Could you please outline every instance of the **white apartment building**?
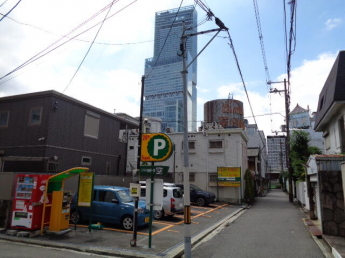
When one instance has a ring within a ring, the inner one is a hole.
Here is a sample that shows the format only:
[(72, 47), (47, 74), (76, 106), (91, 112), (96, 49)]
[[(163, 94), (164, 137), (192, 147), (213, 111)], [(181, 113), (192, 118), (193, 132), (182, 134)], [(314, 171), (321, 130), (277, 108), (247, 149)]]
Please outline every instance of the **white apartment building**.
[[(205, 190), (210, 191), (217, 194), (217, 167), (222, 167), (226, 166), (233, 167), (241, 167), (241, 183), (242, 187), (218, 187), (219, 200), (233, 203), (237, 203), (243, 198), (244, 190), (243, 188), (244, 184), (243, 176), (248, 166), (247, 149), (248, 138), (246, 133), (243, 129), (235, 128), (227, 129), (212, 129), (188, 134), (189, 144), (189, 159), (190, 183), (194, 184)], [(183, 133), (170, 133), (168, 135), (171, 139), (175, 147), (174, 152), (170, 158), (163, 162), (155, 163), (155, 165), (160, 165), (169, 166), (169, 171), (176, 183), (183, 183), (183, 162), (184, 158), (183, 145)], [(131, 173), (133, 167), (135, 167), (137, 154), (138, 141), (136, 134), (128, 137), (127, 173)]]

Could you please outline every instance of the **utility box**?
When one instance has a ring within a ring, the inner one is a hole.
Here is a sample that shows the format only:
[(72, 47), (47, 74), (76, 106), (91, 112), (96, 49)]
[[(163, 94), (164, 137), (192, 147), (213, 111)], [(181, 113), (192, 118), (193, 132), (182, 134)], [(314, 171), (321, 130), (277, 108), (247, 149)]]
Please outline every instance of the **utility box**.
[(49, 230), (51, 232), (58, 232), (69, 228), (70, 211), (71, 193), (70, 191), (53, 191), (52, 196), (52, 203), (50, 219)]

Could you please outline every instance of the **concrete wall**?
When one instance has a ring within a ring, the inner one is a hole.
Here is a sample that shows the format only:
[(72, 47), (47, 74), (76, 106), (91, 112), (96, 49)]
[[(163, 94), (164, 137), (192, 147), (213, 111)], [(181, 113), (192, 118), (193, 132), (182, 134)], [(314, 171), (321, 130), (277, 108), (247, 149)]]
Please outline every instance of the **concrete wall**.
[(309, 204), (309, 198), (308, 198), (306, 182), (297, 182), (297, 184), (296, 189), (297, 187), (296, 195), (298, 200), (302, 206), (309, 210), (310, 209)]
[(323, 234), (345, 237), (345, 222), (344, 201), (342, 180), (341, 171), (319, 171), (318, 176), (319, 183), (320, 187), (321, 210), (322, 220), (322, 228)]

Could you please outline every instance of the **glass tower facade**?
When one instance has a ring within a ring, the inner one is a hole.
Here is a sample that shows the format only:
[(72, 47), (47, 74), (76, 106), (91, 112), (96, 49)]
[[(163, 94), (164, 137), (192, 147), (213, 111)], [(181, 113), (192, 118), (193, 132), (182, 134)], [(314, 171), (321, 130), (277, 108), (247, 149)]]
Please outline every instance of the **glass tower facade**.
[[(146, 77), (145, 81), (143, 115), (149, 117), (157, 117), (162, 119), (162, 129), (164, 132), (167, 127), (171, 128), (174, 132), (183, 132), (183, 82), (181, 72), (183, 68), (183, 64), (182, 57), (178, 56), (180, 46), (182, 31), (182, 22), (184, 21), (187, 28), (192, 28), (186, 32), (189, 34), (196, 32), (197, 20), (197, 13), (193, 6), (180, 7), (179, 13), (178, 9), (174, 9), (158, 12), (156, 13), (155, 18), (154, 56), (145, 60), (145, 73)], [(188, 102), (188, 131), (196, 131), (196, 123), (197, 91), (196, 87), (197, 81), (197, 61), (195, 61), (188, 69), (187, 84), (188, 94), (187, 98)], [(195, 36), (187, 39), (187, 64), (197, 55), (197, 37)], [(171, 26), (178, 11), (178, 14), (172, 28)], [(170, 33), (166, 41), (169, 30)]]

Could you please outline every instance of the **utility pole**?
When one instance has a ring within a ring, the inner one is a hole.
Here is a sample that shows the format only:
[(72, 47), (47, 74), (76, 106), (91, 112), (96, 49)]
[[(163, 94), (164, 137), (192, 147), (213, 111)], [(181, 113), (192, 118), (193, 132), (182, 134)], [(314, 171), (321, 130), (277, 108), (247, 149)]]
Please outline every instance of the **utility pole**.
[[(185, 32), (189, 29), (185, 27), (185, 22), (183, 22), (183, 32), (181, 38), (180, 51), (180, 55), (183, 59), (183, 71), (181, 71), (182, 76), (183, 80), (183, 104), (184, 110), (183, 123), (184, 131), (183, 140), (184, 162), (184, 192), (187, 193), (184, 197), (184, 254), (186, 258), (191, 258), (191, 228), (190, 230), (191, 222), (190, 194), (189, 169), (189, 154), (188, 131), (188, 100), (187, 79), (188, 68), (197, 58), (216, 36), (223, 30), (227, 30), (223, 23), (216, 17), (216, 24), (221, 28), (199, 32), (187, 34)], [(187, 65), (187, 52), (186, 43), (188, 38), (190, 37), (208, 33), (217, 32), (198, 54), (194, 57), (192, 61)]]
[[(137, 164), (136, 175), (132, 175), (137, 178), (134, 182), (139, 183), (138, 177), (140, 172), (140, 164), (141, 146), (143, 123), (143, 102), (144, 90), (145, 76), (142, 76), (141, 83), (141, 89), (140, 110), (139, 126), (138, 141), (138, 147), (137, 160)], [(138, 203), (139, 199), (138, 197), (134, 197), (134, 214), (133, 219), (134, 217), (133, 224), (133, 238), (130, 242), (130, 245), (135, 247), (136, 246), (137, 238), (138, 215)], [(149, 219), (152, 220), (152, 218)]]
[(286, 136), (286, 164), (288, 169), (289, 179), (289, 202), (293, 202), (292, 180), (292, 168), (290, 164), (290, 157), (289, 159), (290, 153), (290, 141), (289, 120), (289, 115), (290, 111), (289, 102), (290, 97), (287, 91), (286, 80), (285, 78), (284, 81), (274, 82), (268, 82), (269, 86), (270, 85), (274, 83), (284, 83), (284, 90), (271, 89), (269, 93), (277, 93), (284, 92), (285, 97), (285, 101), (286, 121), (286, 131), (287, 129)]

